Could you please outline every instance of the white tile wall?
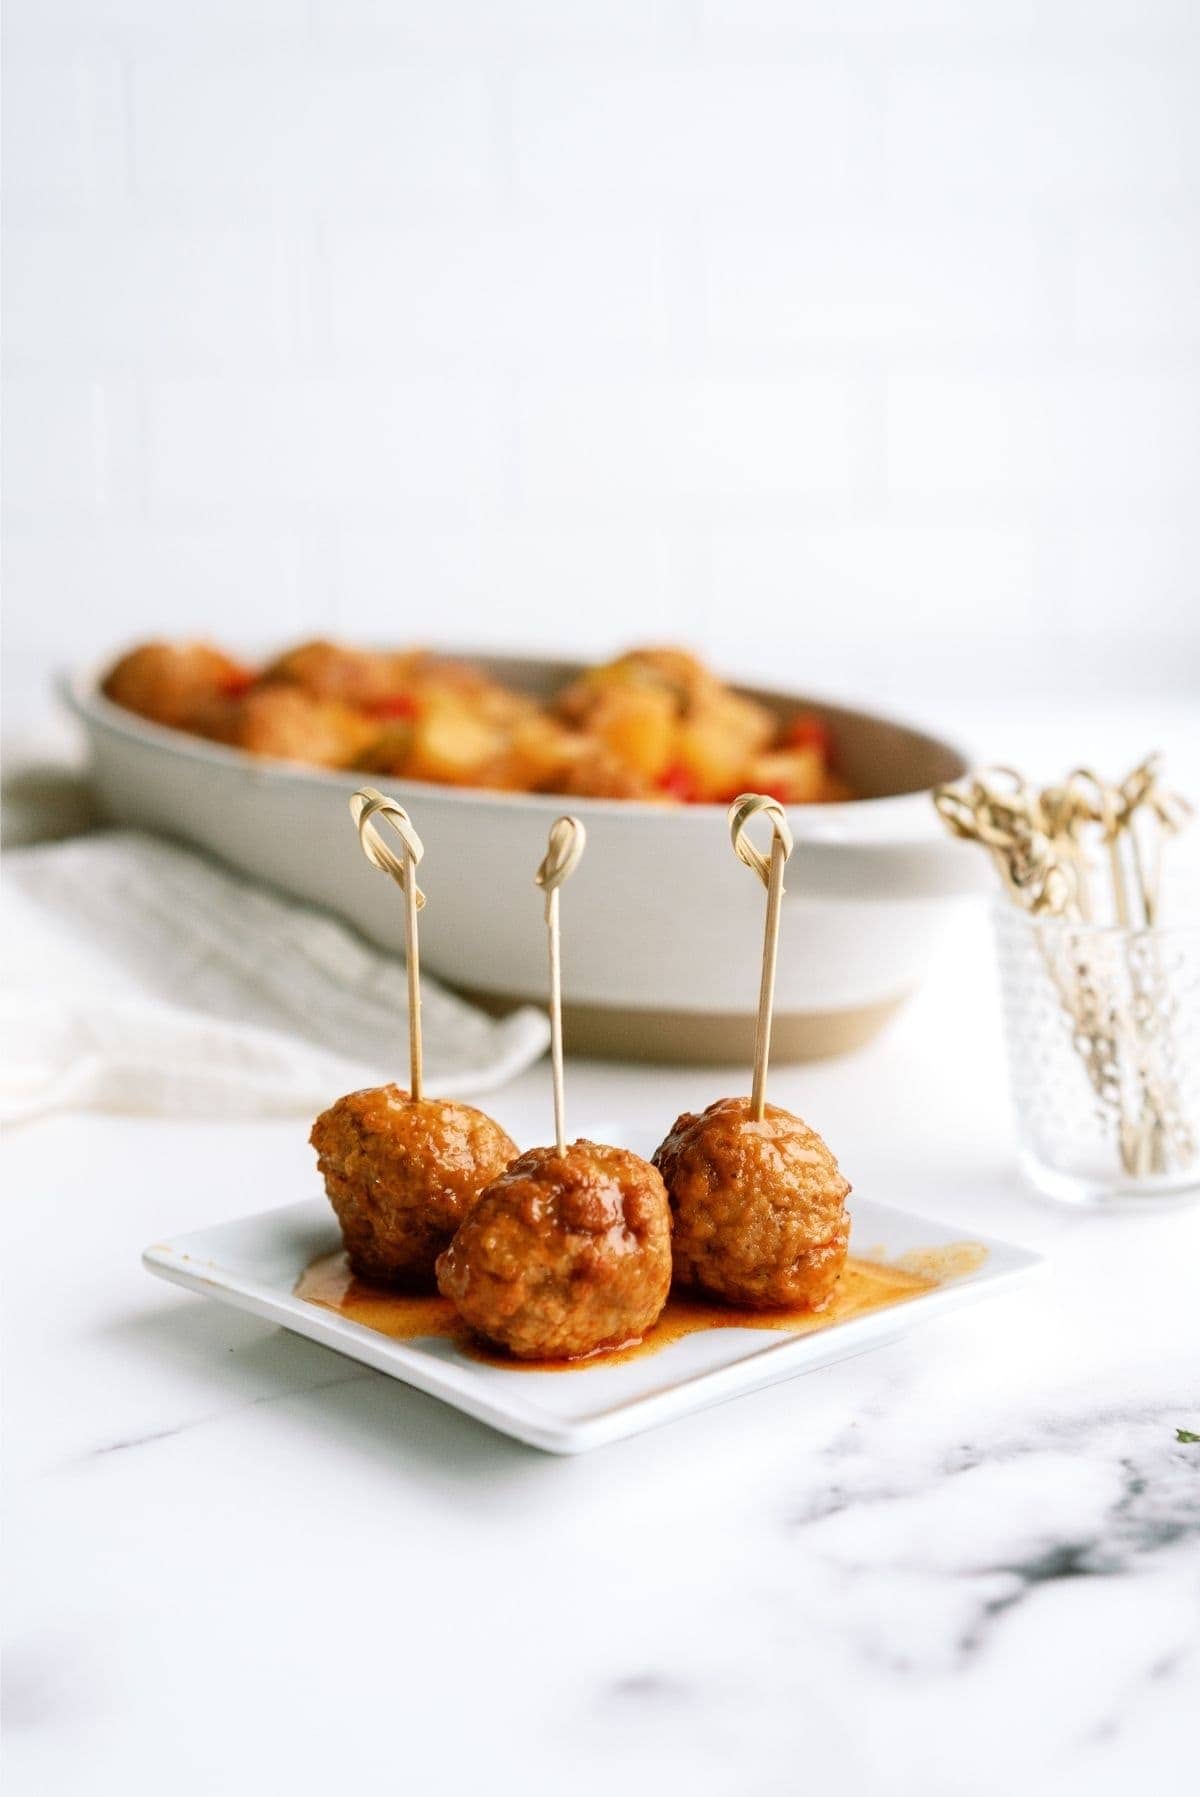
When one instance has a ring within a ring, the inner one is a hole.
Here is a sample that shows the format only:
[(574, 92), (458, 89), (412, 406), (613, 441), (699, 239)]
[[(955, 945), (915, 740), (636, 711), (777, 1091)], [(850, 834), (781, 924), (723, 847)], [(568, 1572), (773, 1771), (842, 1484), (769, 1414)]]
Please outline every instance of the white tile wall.
[(316, 630), (604, 648), (631, 637), (684, 635), (731, 661), (869, 693), (1043, 680), (1065, 657), (1077, 684), (1200, 687), (1200, 7), (1187, 0), (628, 0), (218, 0), (7, 0), (4, 28), (4, 576), (10, 664), (169, 629), (262, 640)]
[(138, 191), (161, 202), (186, 200), (190, 194), (229, 196), (235, 202), (248, 195), (290, 207), (352, 203), (367, 197), (385, 215), (397, 192), (436, 196), (485, 191), (492, 170), (488, 88), (479, 71), (345, 62), (287, 51), (273, 56), (258, 49), (228, 62), (198, 63), (196, 56), (154, 56), (133, 64), (130, 83), (133, 180)]
[(239, 526), (267, 513), (353, 517), (387, 511), (405, 498), (495, 501), (505, 455), (505, 422), (496, 383), (481, 379), (451, 383), (416, 371), (402, 377), (294, 373), (270, 380), (245, 375), (196, 377), (148, 384), (146, 422), (149, 503), (168, 512), (206, 513)]
[(292, 260), (279, 234), (243, 223), (110, 217), (106, 222), (11, 223), (6, 234), (4, 332), (10, 365), (34, 370), (53, 345), (55, 363), (81, 373), (120, 370), (147, 375), (202, 368), (215, 373), (235, 366), (248, 371), (287, 364), (300, 349), (292, 286)]
[(888, 410), (889, 486), (897, 495), (936, 505), (952, 494), (969, 503), (1010, 507), (1032, 497), (1076, 513), (1096, 514), (1105, 500), (1158, 501), (1166, 508), (1185, 507), (1200, 488), (1200, 418), (1194, 386), (1171, 373), (1084, 368), (1069, 364), (1033, 374), (1017, 367), (983, 374), (942, 371), (897, 373), (889, 379)]
[(377, 220), (331, 218), (324, 234), (334, 354), (347, 365), (378, 367), (381, 345), (402, 341), (409, 356), (448, 368), (535, 369), (553, 356), (561, 373), (591, 371), (598, 357), (618, 370), (661, 359), (671, 343), (660, 236), (655, 228), (567, 219), (511, 218), (470, 222), (443, 218), (411, 223), (393, 235), (381, 236)]
[(1179, 66), (1166, 54), (1140, 62), (1120, 55), (1090, 61), (1083, 51), (1034, 64), (1030, 54), (999, 56), (987, 66), (955, 56), (931, 65), (895, 67), (888, 73), (885, 107), (886, 174), (890, 188), (898, 194), (946, 192), (961, 196), (1030, 195), (1068, 206), (1082, 198), (1102, 196), (1113, 204), (1192, 191), (1200, 174), (1200, 110), (1196, 108), (1195, 67)]
[(51, 36), (30, 49), (13, 39), (6, 10), (3, 46), (3, 191), (6, 209), (20, 216), (23, 201), (35, 217), (44, 217), (59, 206), (83, 208), (91, 201), (99, 211), (118, 200), (128, 180), (129, 158), (121, 63), (103, 45), (88, 54), (75, 50), (69, 40), (56, 44)]

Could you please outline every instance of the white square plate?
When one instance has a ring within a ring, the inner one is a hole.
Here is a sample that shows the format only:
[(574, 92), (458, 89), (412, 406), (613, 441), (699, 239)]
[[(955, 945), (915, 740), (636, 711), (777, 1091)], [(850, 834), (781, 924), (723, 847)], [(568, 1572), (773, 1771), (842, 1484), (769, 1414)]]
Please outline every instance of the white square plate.
[[(469, 1358), (449, 1339), (395, 1340), (294, 1295), (297, 1278), (316, 1257), (340, 1247), (338, 1228), (326, 1203), (316, 1198), (150, 1246), (143, 1263), (155, 1274), (299, 1333), (400, 1380), (533, 1447), (559, 1454), (579, 1453), (895, 1339), (925, 1319), (1013, 1286), (1044, 1264), (1040, 1255), (970, 1232), (987, 1254), (979, 1266), (905, 1301), (806, 1333), (727, 1327), (688, 1335), (645, 1357), (558, 1372), (512, 1369)], [(889, 1259), (962, 1241), (965, 1234), (898, 1209), (856, 1199), (853, 1208), (854, 1241), (874, 1258)]]

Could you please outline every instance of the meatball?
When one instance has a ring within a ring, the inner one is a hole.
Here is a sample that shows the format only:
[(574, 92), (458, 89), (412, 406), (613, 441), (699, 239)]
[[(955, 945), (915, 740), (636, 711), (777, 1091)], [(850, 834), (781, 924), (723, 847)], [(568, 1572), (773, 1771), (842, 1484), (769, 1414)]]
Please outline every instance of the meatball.
[(337, 701), (321, 699), (297, 687), (263, 685), (236, 699), (214, 700), (198, 711), (193, 721), (197, 733), (258, 756), (334, 768), (354, 766), (377, 734), (376, 726), (358, 712)]
[(556, 704), (561, 715), (577, 725), (587, 725), (597, 707), (615, 688), (656, 688), (669, 694), (678, 712), (683, 714), (721, 690), (715, 676), (692, 654), (681, 649), (648, 647), (630, 650), (612, 662), (588, 668), (557, 695)]
[(653, 1157), (669, 1193), (674, 1222), (673, 1248), (675, 1276), (682, 1284), (750, 1308), (819, 1308), (830, 1298), (845, 1262), (850, 1225), (843, 1202), (851, 1189), (824, 1141), (793, 1113), (768, 1104), (761, 1122), (752, 1118), (749, 1098), (729, 1098), (716, 1102), (699, 1115), (683, 1114)]
[(475, 716), (492, 726), (514, 726), (522, 720), (539, 715), (539, 705), (529, 695), (504, 686), (471, 663), (426, 652), (414, 652), (410, 658), (408, 680), (418, 712), (440, 703), (469, 708)]
[(155, 722), (175, 728), (189, 728), (202, 707), (221, 697), (244, 690), (252, 677), (246, 669), (213, 646), (200, 642), (179, 644), (155, 642), (137, 647), (119, 660), (103, 682), (103, 693), (116, 704)]
[(332, 700), (370, 710), (384, 706), (396, 694), (404, 690), (411, 657), (383, 652), (357, 649), (317, 639), (295, 647), (276, 659), (262, 672), (263, 683), (297, 688), (317, 699)]
[(455, 700), (489, 722), (506, 721), (537, 709), (528, 698), (505, 689), (468, 663), (419, 650), (383, 651), (358, 649), (317, 639), (293, 648), (270, 664), (261, 675), (264, 683), (298, 688), (318, 698), (338, 701), (358, 708), (378, 718), (411, 718), (420, 714), (429, 703), (446, 697)]
[(556, 792), (565, 790), (564, 782), (587, 748), (585, 740), (550, 717), (536, 713), (516, 722), (509, 735), (504, 749), (487, 770), (487, 784), (499, 790)]
[(652, 781), (599, 742), (589, 737), (580, 737), (580, 751), (561, 777), (557, 789), (567, 796), (624, 799), (653, 800), (662, 796)]
[(654, 1326), (665, 1304), (671, 1280), (670, 1215), (663, 1181), (651, 1165), (629, 1151), (578, 1140), (561, 1154), (554, 1146), (525, 1152), (487, 1188), (437, 1264), (438, 1286), (474, 1330), (520, 1359), (569, 1359), (633, 1341)]
[(435, 1263), (483, 1190), (517, 1156), (516, 1144), (492, 1118), (469, 1106), (456, 1102), (413, 1098), (396, 1084), (356, 1091), (341, 1098), (316, 1119), (310, 1136), (330, 1201), (338, 1217), (351, 1267), (363, 1278), (412, 1290), (433, 1290)]

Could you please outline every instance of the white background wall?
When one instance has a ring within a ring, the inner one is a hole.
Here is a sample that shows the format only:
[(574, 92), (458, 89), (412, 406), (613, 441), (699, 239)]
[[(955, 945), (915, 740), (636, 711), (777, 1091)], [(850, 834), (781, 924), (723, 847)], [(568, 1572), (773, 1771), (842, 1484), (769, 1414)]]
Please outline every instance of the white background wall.
[(1200, 685), (1200, 5), (1187, 0), (273, 0), (6, 0), (4, 53), (4, 550), (9, 680), (151, 631), (263, 640), (310, 632), (571, 645), (600, 652), (631, 638), (684, 636), (742, 667), (772, 663), (800, 684), (874, 692), (1118, 686), (1165, 695)]

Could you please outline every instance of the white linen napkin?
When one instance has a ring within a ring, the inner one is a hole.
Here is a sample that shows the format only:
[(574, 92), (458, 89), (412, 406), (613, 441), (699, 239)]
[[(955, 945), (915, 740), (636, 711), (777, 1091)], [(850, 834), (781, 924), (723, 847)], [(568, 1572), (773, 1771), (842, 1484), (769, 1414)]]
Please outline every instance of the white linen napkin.
[[(139, 833), (109, 831), (7, 852), (5, 859), (5, 922), (0, 1005), (0, 1118), (10, 1122), (65, 1109), (200, 1115), (313, 1114), (346, 1090), (391, 1079), (408, 1083), (405, 965), (376, 949), (340, 922), (263, 888), (184, 848)], [(426, 1088), (440, 1097), (484, 1091), (514, 1076), (544, 1053), (550, 1035), (544, 1015), (529, 1007), (495, 1020), (422, 975)]]

